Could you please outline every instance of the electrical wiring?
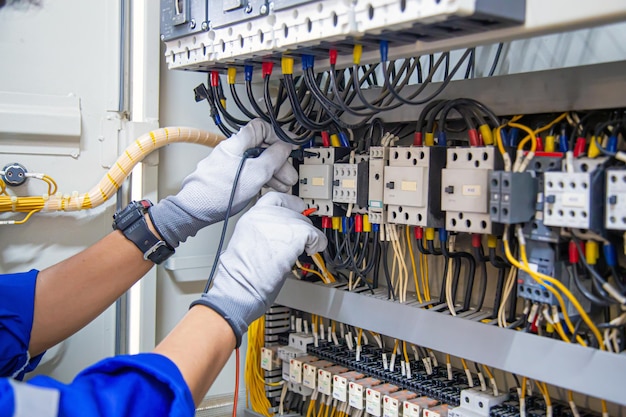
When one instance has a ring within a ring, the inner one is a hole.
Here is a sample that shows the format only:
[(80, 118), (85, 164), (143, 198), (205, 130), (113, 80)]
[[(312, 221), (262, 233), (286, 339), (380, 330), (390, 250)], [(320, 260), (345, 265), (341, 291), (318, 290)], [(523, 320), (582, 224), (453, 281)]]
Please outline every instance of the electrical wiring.
[[(508, 232), (508, 226), (507, 224), (503, 238), (505, 253), (510, 263), (527, 273), (540, 284), (555, 295), (561, 307), (561, 312), (570, 331), (574, 332), (574, 327), (569, 317), (561, 296), (553, 286), (560, 290), (569, 300), (579, 313), (584, 321), (597, 339), (601, 350), (605, 350), (602, 336), (596, 326), (591, 320), (580, 304), (567, 288), (557, 280), (544, 274), (532, 271), (528, 265), (523, 237), (521, 231), (517, 233), (519, 241), (519, 249), (522, 260), (522, 263), (518, 262), (512, 255), (509, 247), (507, 234)], [(586, 345), (587, 344), (578, 337), (577, 338), (580, 344)], [(553, 285), (545, 285), (544, 280), (551, 284)]]
[(421, 304), (423, 301), (417, 275), (417, 270), (413, 248), (412, 241), (410, 234), (410, 229), (407, 225), (405, 228), (405, 236), (409, 252), (409, 256), (411, 261), (413, 280), (415, 287), (416, 297)]
[(498, 45), (494, 59), (491, 67), (488, 73), (488, 77), (492, 77), (495, 73), (498, 64), (500, 59), (501, 53), (503, 49), (503, 45), (504, 45), (501, 41)]
[(236, 348), (235, 351), (236, 357), (235, 362), (236, 360), (235, 380), (234, 395), (233, 404), (232, 417), (236, 417), (237, 415), (239, 388), (240, 361), (240, 355), (239, 348)]
[[(36, 212), (69, 211), (83, 210), (98, 207), (112, 197), (120, 187), (124, 180), (130, 173), (135, 165), (142, 161), (149, 153), (171, 143), (181, 142), (202, 144), (210, 147), (214, 147), (226, 138), (224, 136), (188, 127), (169, 127), (155, 130), (140, 136), (125, 150), (96, 186), (86, 193), (80, 194), (76, 192), (69, 194), (56, 193), (46, 196), (13, 197), (0, 195), (0, 212), (22, 212), (29, 213), (28, 218), (17, 223), (22, 224)], [(13, 220), (2, 220), (0, 224), (16, 224)], [(56, 190), (56, 182), (48, 177), (52, 186), (52, 190)]]

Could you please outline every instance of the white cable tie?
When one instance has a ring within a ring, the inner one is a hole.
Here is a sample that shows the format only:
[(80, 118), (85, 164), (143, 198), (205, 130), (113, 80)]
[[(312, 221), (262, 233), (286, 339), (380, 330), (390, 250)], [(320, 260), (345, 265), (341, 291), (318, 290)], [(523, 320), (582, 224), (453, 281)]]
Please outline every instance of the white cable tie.
[(452, 367), (451, 363), (448, 362), (446, 365), (447, 371), (447, 376), (448, 380), (453, 380), (453, 376)]

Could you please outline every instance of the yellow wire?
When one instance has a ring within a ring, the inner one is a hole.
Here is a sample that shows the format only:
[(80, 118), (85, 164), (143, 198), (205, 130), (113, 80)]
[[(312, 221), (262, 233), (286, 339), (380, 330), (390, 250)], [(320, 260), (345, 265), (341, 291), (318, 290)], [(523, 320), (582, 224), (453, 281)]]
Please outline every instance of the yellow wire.
[(406, 239), (409, 250), (410, 257), (412, 266), (413, 277), (415, 286), (416, 295), (420, 303), (424, 302), (423, 301), (420, 292), (420, 288), (419, 286), (414, 255), (412, 244), (412, 241), (410, 237), (410, 229), (408, 225), (405, 229), (406, 229)]
[(601, 400), (601, 406), (603, 415), (604, 414), (608, 413), (608, 411), (607, 404), (605, 400)]
[[(577, 310), (594, 335), (597, 339), (601, 350), (605, 350), (603, 338), (597, 327), (591, 320), (583, 308), (578, 301), (568, 289), (559, 281), (551, 277), (541, 273), (536, 273), (529, 268), (526, 252), (525, 245), (520, 245), (520, 254), (528, 272), (531, 272), (531, 276), (534, 278), (533, 274), (540, 278), (538, 282), (541, 284), (541, 280), (547, 281), (555, 286), (567, 297)], [(544, 283), (543, 286), (549, 289), (552, 288)], [(563, 305), (563, 314), (566, 315), (566, 310)], [(570, 331), (575, 332), (571, 328)]]
[(301, 266), (298, 266), (298, 268), (305, 272), (311, 273), (317, 276), (326, 284), (328, 284), (329, 283), (327, 279), (321, 274), (317, 271)]
[(526, 394), (527, 382), (527, 377), (523, 377), (522, 379), (521, 386), (521, 390), (520, 399), (524, 399)]
[(468, 370), (468, 366), (465, 360), (466, 359), (461, 358), (462, 365), (464, 369), (464, 370)]
[[(599, 331), (595, 325), (591, 320), (578, 301), (567, 288), (562, 285), (558, 280), (541, 273), (535, 272), (530, 269), (526, 255), (525, 245), (520, 245), (520, 253), (523, 265), (521, 264), (513, 257), (509, 246), (508, 239), (504, 238), (503, 241), (506, 256), (510, 263), (529, 274), (534, 279), (546, 289), (554, 294), (561, 306), (562, 314), (569, 329), (573, 334), (575, 328), (572, 324), (564, 304), (563, 299), (557, 291), (551, 285), (547, 285), (542, 281), (547, 281), (555, 286), (567, 297), (577, 310), (594, 335), (598, 340), (601, 350), (605, 350), (603, 339)], [(577, 340), (582, 345), (586, 346), (583, 340), (578, 335)]]
[(508, 126), (520, 129), (525, 131), (529, 134), (518, 144), (517, 150), (523, 150), (525, 145), (529, 140), (531, 143), (531, 153), (536, 153), (537, 143), (536, 137), (532, 129), (524, 125), (518, 123), (514, 123), (508, 122)]
[(403, 353), (405, 361), (407, 364), (408, 365), (410, 361), (408, 354), (406, 343), (407, 342), (403, 341)]
[(16, 225), (20, 225), (25, 223), (30, 219), (33, 214), (41, 210), (38, 209), (37, 209), (30, 211), (21, 221), (16, 221), (12, 224)]
[(427, 294), (426, 297), (429, 302), (431, 299), (431, 297), (429, 285), (429, 269), (428, 256), (424, 254), (424, 265), (425, 279), (423, 283), (425, 293)]
[(483, 364), (482, 366), (484, 369), (488, 377), (488, 378), (493, 379), (494, 377), (494, 376), (491, 371), (489, 367)]

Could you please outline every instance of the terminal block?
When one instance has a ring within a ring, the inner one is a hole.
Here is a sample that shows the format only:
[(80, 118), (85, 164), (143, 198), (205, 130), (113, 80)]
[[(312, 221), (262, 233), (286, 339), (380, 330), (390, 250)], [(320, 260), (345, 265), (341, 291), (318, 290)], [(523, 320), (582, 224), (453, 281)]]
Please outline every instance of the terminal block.
[(400, 147), (389, 149), (389, 166), (384, 166), (384, 184), (383, 203), (387, 205), (387, 219), (388, 223), (404, 224), (425, 227), (442, 227), (444, 223), (444, 215), (441, 209), (441, 178), (439, 174), (445, 165), (446, 157), (446, 149), (442, 147)]
[(612, 230), (626, 230), (626, 170), (621, 170), (614, 169), (606, 171), (606, 188), (605, 217), (605, 228)]
[(491, 234), (498, 233), (500, 228), (492, 223), (489, 208), (489, 179), (491, 171), (502, 169), (502, 160), (494, 147), (474, 147), (470, 148), (448, 148), (446, 168), (442, 170), (441, 187), (441, 207), (446, 213), (445, 228), (451, 231), (472, 233)]
[(475, 389), (470, 389), (461, 391), (461, 406), (449, 410), (448, 417), (490, 417), (490, 409), (508, 400), (509, 396), (506, 392), (496, 396), (489, 392), (485, 392)]
[(602, 159), (582, 158), (576, 161), (574, 172), (548, 172), (544, 174), (544, 223), (548, 226), (587, 229), (595, 232), (602, 233), (604, 228), (604, 207), (605, 175), (599, 171)]
[(333, 182), (334, 164), (340, 159), (348, 155), (349, 149), (345, 148), (310, 148), (306, 151), (310, 154), (304, 157), (304, 161), (299, 167), (299, 182), (298, 193), (300, 198), (302, 198), (309, 208), (315, 208), (318, 210), (312, 215), (323, 216), (339, 216), (343, 214), (338, 206), (333, 204)]
[(369, 167), (369, 155), (356, 156), (358, 162), (353, 164), (334, 164), (333, 173), (333, 190), (332, 201), (336, 203), (350, 203), (356, 206), (353, 212), (367, 214), (368, 197)]
[(383, 203), (384, 193), (384, 171), (389, 159), (389, 149), (385, 147), (370, 147), (369, 172), (368, 213), (370, 222), (376, 224), (380, 224), (384, 223), (385, 215), (385, 207)]
[(489, 210), (492, 222), (507, 224), (512, 224), (525, 223), (532, 219), (535, 213), (535, 206), (537, 198), (538, 186), (536, 177), (529, 172), (524, 172), (518, 173), (502, 171), (493, 171), (490, 175), (489, 187), (490, 195)]

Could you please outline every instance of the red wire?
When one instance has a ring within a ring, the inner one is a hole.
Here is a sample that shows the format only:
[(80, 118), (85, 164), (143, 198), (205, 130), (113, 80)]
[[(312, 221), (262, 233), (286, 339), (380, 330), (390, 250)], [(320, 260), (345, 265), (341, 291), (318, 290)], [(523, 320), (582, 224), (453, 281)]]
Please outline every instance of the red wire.
[(236, 357), (236, 373), (235, 382), (234, 401), (233, 406), (232, 417), (236, 417), (237, 413), (238, 400), (239, 384), (240, 362), (239, 348), (235, 349)]

